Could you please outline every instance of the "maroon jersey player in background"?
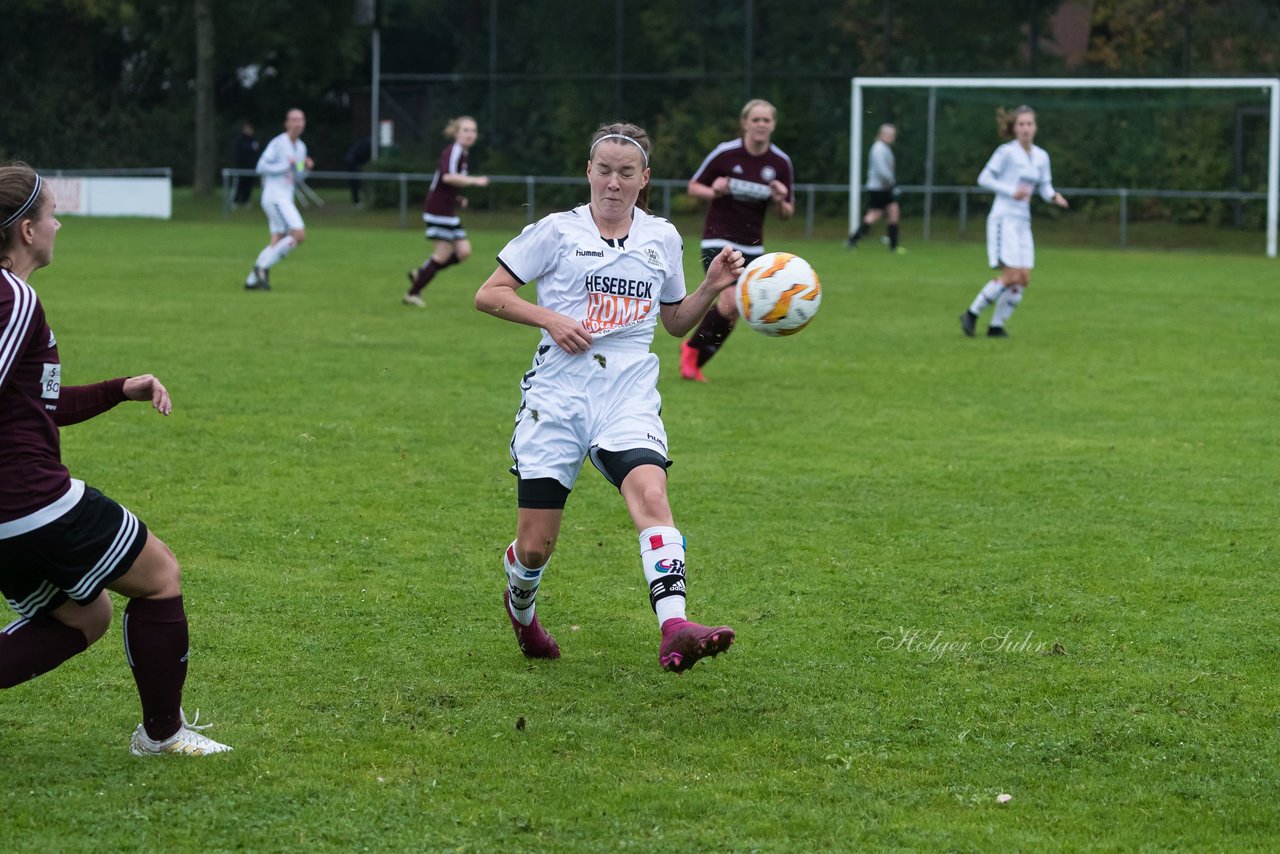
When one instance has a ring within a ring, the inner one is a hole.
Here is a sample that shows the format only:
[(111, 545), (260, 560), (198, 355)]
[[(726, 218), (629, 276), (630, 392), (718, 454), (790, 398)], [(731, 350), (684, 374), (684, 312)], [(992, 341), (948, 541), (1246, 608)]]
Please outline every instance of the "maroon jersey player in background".
[(464, 187), (484, 187), (488, 185), (488, 177), (468, 175), (468, 152), (479, 136), (476, 121), (469, 115), (449, 120), (443, 135), (454, 140), (442, 150), (435, 175), (424, 202), (425, 237), (435, 241), (432, 256), (416, 270), (409, 271), (410, 289), (403, 298), (403, 303), (421, 308), (426, 306), (420, 294), (439, 271), (464, 261), (471, 256), (471, 245), (457, 213), (460, 208), (466, 208), (466, 198), (459, 194)]
[[(770, 140), (776, 125), (777, 109), (767, 101), (756, 99), (748, 102), (740, 112), (741, 137), (718, 145), (705, 159), (688, 184), (688, 192), (692, 197), (710, 201), (701, 244), (704, 271), (722, 247), (728, 246), (741, 252), (747, 265), (764, 253), (763, 228), (766, 212), (772, 206), (780, 219), (790, 218), (794, 212), (794, 175), (790, 158)], [(712, 358), (730, 334), (738, 315), (733, 289), (723, 290), (717, 302), (707, 313), (695, 333), (681, 347), (681, 375), (683, 379), (705, 382), (701, 368)]]
[(26, 280), (51, 262), (59, 223), (55, 217), (53, 194), (25, 163), (0, 167), (0, 589), (19, 617), (0, 631), (0, 688), (12, 687), (50, 670), (84, 650), (106, 632), (113, 614), (108, 588), (130, 599), (122, 621), (125, 650), (140, 696), (144, 719), (134, 732), (130, 748), (135, 755), (161, 754), (206, 755), (231, 749), (197, 732), (180, 709), (189, 649), (178, 564), (171, 550), (128, 510), (72, 476), (61, 462), (59, 428), (91, 418), (126, 400), (147, 401), (164, 416), (172, 410), (168, 393), (159, 380), (148, 374), (81, 386), (63, 386), (57, 343), (38, 297)]

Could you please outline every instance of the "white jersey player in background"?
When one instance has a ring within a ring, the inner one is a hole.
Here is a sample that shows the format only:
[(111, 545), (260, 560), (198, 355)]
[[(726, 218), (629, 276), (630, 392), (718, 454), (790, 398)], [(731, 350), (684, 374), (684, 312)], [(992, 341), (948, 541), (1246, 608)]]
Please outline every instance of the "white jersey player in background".
[(1034, 263), (1034, 249), (1030, 221), (1030, 197), (1037, 191), (1043, 200), (1064, 208), (1068, 207), (1068, 201), (1053, 188), (1049, 155), (1033, 142), (1037, 131), (1036, 114), (1032, 108), (1024, 105), (1007, 114), (1003, 109), (997, 110), (997, 123), (1002, 135), (1014, 138), (996, 149), (979, 176), (978, 184), (996, 195), (987, 220), (988, 256), (990, 267), (1001, 272), (983, 286), (967, 311), (959, 317), (965, 336), (973, 337), (978, 316), (993, 301), (996, 305), (988, 330), (989, 337), (1008, 337), (1004, 326), (1021, 300)]
[(294, 200), (295, 182), (315, 165), (307, 153), (307, 146), (300, 138), (305, 128), (305, 115), (301, 109), (288, 110), (284, 125), (285, 131), (274, 138), (267, 144), (256, 166), (257, 173), (262, 176), (261, 205), (268, 218), (271, 241), (259, 254), (245, 283), (245, 288), (251, 290), (270, 290), (269, 269), (305, 240), (305, 226)]
[[(518, 486), (517, 538), (505, 551), (506, 588), (504, 606), (523, 654), (531, 658), (559, 658), (559, 647), (535, 617), (535, 595), (558, 538), (566, 502), (586, 457), (620, 490), (639, 535), (640, 555), (652, 605), (661, 630), (660, 666), (675, 673), (689, 669), (698, 659), (727, 650), (736, 635), (728, 626), (708, 627), (685, 620), (685, 549), (683, 536), (675, 525), (667, 494), (667, 442), (657, 387), (658, 359), (650, 350), (658, 320), (677, 339), (689, 331), (744, 269), (742, 253), (726, 245), (711, 260), (704, 280), (692, 294), (685, 294), (681, 238), (669, 221), (646, 214), (651, 143), (645, 131), (630, 123), (602, 125), (593, 136), (587, 167), (591, 203), (546, 217), (527, 227), (498, 254), (499, 266), (476, 294), (476, 308), (500, 318), (543, 330), (532, 367), (524, 376), (511, 449)], [(537, 279), (537, 304), (527, 301), (517, 291)]]

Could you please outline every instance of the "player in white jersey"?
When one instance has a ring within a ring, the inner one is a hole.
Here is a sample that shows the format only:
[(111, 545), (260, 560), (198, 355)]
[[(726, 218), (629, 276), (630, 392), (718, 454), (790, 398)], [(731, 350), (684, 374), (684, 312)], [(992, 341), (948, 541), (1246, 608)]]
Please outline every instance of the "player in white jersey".
[(1047, 202), (1066, 208), (1069, 202), (1053, 188), (1049, 155), (1033, 143), (1037, 130), (1035, 110), (1024, 105), (1007, 114), (1003, 109), (997, 110), (997, 122), (1002, 134), (1014, 138), (996, 149), (979, 176), (979, 185), (996, 194), (987, 222), (988, 254), (990, 267), (1001, 272), (983, 286), (967, 311), (960, 316), (962, 330), (966, 336), (974, 336), (978, 315), (992, 302), (996, 305), (987, 333), (989, 337), (1007, 337), (1006, 323), (1021, 300), (1034, 263), (1034, 250), (1030, 222), (1030, 198), (1035, 191)]
[(285, 131), (272, 139), (264, 149), (255, 169), (262, 177), (261, 205), (268, 219), (271, 240), (259, 254), (245, 283), (245, 288), (251, 290), (270, 290), (269, 269), (305, 240), (305, 226), (294, 200), (295, 182), (315, 165), (307, 153), (307, 146), (300, 138), (305, 128), (305, 115), (301, 109), (288, 110), (284, 125)]
[(894, 125), (886, 123), (879, 127), (876, 139), (869, 150), (866, 188), (868, 192), (868, 209), (857, 231), (850, 235), (847, 241), (848, 248), (856, 249), (859, 240), (870, 232), (870, 228), (883, 216), (887, 219), (887, 236), (890, 251), (896, 254), (905, 254), (906, 250), (899, 246), (899, 230), (900, 208), (898, 201), (899, 194), (896, 183), (896, 164), (892, 146), (896, 139), (896, 129)]
[[(503, 601), (522, 653), (529, 658), (559, 658), (559, 646), (535, 618), (535, 595), (560, 533), (564, 507), (586, 457), (620, 490), (639, 535), (640, 553), (651, 602), (661, 630), (660, 666), (682, 673), (700, 659), (727, 649), (736, 635), (728, 626), (708, 627), (685, 620), (685, 547), (668, 502), (666, 467), (670, 465), (657, 385), (659, 359), (650, 350), (658, 320), (670, 335), (683, 337), (703, 316), (722, 291), (734, 284), (744, 265), (742, 253), (727, 245), (714, 256), (698, 289), (686, 296), (680, 236), (668, 221), (646, 214), (651, 143), (644, 130), (629, 123), (604, 124), (593, 136), (587, 167), (591, 203), (531, 224), (498, 254), (499, 266), (476, 294), (476, 308), (494, 316), (543, 330), (532, 367), (525, 375), (510, 449), (518, 479), (518, 533), (503, 557), (508, 582)], [(525, 300), (517, 290), (537, 279), (537, 304)]]

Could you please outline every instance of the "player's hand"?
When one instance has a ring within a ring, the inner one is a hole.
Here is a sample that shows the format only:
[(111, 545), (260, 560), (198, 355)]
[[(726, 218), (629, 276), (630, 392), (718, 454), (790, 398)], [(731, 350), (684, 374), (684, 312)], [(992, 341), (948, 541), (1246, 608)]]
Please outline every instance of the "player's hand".
[(730, 247), (726, 246), (717, 254), (708, 267), (706, 281), (718, 292), (722, 291), (736, 283), (745, 267), (744, 257), (741, 252)]
[(561, 314), (556, 314), (551, 322), (543, 327), (557, 345), (568, 354), (579, 354), (588, 351), (592, 345), (592, 336), (585, 329), (580, 322)]
[(786, 185), (778, 179), (774, 179), (769, 185), (771, 193), (771, 201), (776, 203), (784, 201), (788, 195), (788, 191)]
[(309, 155), (305, 160), (305, 168), (309, 171), (314, 170), (314, 161)]
[(725, 176), (720, 176), (713, 181), (711, 188), (716, 198), (726, 196), (729, 192), (729, 179)]
[(1017, 189), (1013, 195), (1014, 199), (1019, 201), (1027, 199), (1030, 197), (1031, 193), (1030, 189), (1024, 186)]
[(124, 384), (123, 393), (127, 399), (135, 401), (150, 401), (154, 409), (161, 414), (166, 416), (171, 413), (172, 407), (169, 394), (163, 384), (151, 374), (146, 374), (127, 378)]
[(463, 196), (458, 196), (458, 204), (460, 209), (466, 209), (469, 203), (467, 197)]
[(1064, 209), (1069, 208), (1069, 203), (1061, 193), (1055, 193), (1052, 203)]
[(482, 187), (487, 187), (489, 184), (489, 178), (486, 176), (478, 176), (474, 179), (475, 181), (475, 186)]

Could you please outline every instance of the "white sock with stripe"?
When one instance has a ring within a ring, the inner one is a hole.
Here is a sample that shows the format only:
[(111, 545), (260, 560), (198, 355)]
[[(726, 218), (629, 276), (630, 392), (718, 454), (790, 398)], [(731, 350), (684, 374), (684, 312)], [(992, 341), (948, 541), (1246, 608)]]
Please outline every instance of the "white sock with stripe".
[(686, 617), (685, 553), (684, 538), (676, 528), (665, 526), (654, 526), (646, 529), (639, 534), (640, 551), (645, 578), (649, 585), (650, 599), (660, 626), (669, 619)]
[(510, 598), (509, 609), (513, 617), (523, 625), (528, 626), (534, 620), (536, 595), (546, 564), (534, 570), (524, 566), (517, 558), (514, 540), (504, 554), (504, 567), (507, 575)]
[(269, 245), (261, 251), (255, 263), (255, 267), (269, 269), (277, 263), (298, 245), (296, 240), (291, 236), (287, 236), (273, 245)]
[(998, 278), (994, 278), (985, 284), (973, 301), (969, 309), (971, 313), (978, 315), (989, 305), (997, 300), (1005, 290), (1003, 283)]
[(1003, 327), (1022, 299), (1024, 289), (1020, 286), (1012, 286), (1004, 290), (997, 302), (990, 325), (997, 327)]

